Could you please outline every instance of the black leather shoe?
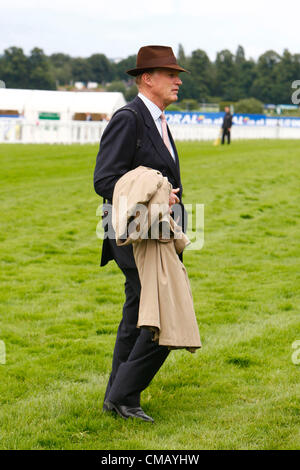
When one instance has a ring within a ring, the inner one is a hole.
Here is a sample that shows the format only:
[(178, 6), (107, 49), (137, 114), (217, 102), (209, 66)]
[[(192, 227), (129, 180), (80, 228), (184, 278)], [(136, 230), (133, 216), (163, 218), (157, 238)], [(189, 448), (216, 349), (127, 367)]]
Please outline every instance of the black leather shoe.
[(125, 419), (127, 419), (131, 417), (140, 419), (144, 421), (150, 422), (154, 422), (153, 418), (145, 414), (141, 407), (132, 407), (111, 402), (111, 401), (107, 400), (103, 403), (107, 407), (107, 411), (114, 411), (120, 416)]

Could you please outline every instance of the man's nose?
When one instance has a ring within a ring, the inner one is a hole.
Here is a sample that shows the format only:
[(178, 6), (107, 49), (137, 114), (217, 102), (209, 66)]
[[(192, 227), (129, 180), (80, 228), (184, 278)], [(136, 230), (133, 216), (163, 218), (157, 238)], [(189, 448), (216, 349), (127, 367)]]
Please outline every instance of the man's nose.
[(177, 79), (176, 84), (181, 85), (182, 85), (182, 81), (179, 76), (178, 78), (177, 76)]

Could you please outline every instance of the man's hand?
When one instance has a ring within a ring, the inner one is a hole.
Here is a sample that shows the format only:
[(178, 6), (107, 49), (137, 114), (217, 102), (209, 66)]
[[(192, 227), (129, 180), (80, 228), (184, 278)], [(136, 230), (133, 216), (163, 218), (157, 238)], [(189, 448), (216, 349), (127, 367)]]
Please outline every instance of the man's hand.
[(174, 204), (179, 203), (180, 200), (176, 194), (177, 193), (180, 191), (180, 188), (175, 188), (177, 189), (172, 189), (169, 198), (169, 209), (171, 214), (172, 210), (171, 212), (171, 206)]

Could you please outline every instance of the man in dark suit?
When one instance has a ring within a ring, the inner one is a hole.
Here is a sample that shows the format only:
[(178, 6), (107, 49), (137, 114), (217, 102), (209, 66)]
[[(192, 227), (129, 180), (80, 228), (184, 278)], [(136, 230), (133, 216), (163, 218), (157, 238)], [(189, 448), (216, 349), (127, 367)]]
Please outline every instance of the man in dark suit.
[(225, 113), (223, 120), (222, 129), (223, 129), (222, 136), (222, 144), (224, 144), (225, 140), (225, 136), (227, 136), (227, 143), (230, 144), (231, 138), (232, 117), (230, 110), (228, 106), (227, 105), (224, 109)]
[[(163, 46), (145, 46), (138, 51), (136, 68), (126, 72), (135, 77), (139, 92), (137, 97), (113, 116), (105, 130), (102, 137), (94, 174), (94, 186), (97, 193), (111, 203), (115, 184), (123, 174), (141, 165), (158, 170), (167, 177), (173, 188), (169, 202), (170, 207), (178, 203), (183, 207), (181, 201), (182, 189), (178, 156), (175, 145), (167, 125), (163, 111), (171, 103), (176, 101), (179, 87), (182, 83), (179, 77), (179, 72), (186, 72), (178, 64), (171, 48)], [(146, 415), (140, 406), (140, 393), (146, 388), (169, 354), (169, 349), (154, 342), (149, 330), (137, 328), (140, 291), (140, 282), (131, 246), (118, 247), (114, 239), (108, 236), (103, 240), (101, 266), (105, 265), (109, 260), (114, 259), (125, 276), (125, 291), (126, 299), (123, 308), (123, 315), (118, 331), (113, 357), (112, 369), (105, 395), (103, 410), (117, 414), (124, 418), (132, 417), (153, 422), (152, 418)]]

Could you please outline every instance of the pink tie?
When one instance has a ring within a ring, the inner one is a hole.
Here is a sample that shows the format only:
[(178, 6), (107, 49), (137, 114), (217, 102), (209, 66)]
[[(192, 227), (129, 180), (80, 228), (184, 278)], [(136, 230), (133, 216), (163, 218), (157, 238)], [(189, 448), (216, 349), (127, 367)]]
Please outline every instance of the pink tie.
[(171, 155), (172, 155), (171, 149), (171, 145), (169, 140), (167, 126), (166, 118), (164, 113), (162, 113), (160, 117), (161, 118), (162, 130), (162, 136), (164, 143), (168, 149)]

